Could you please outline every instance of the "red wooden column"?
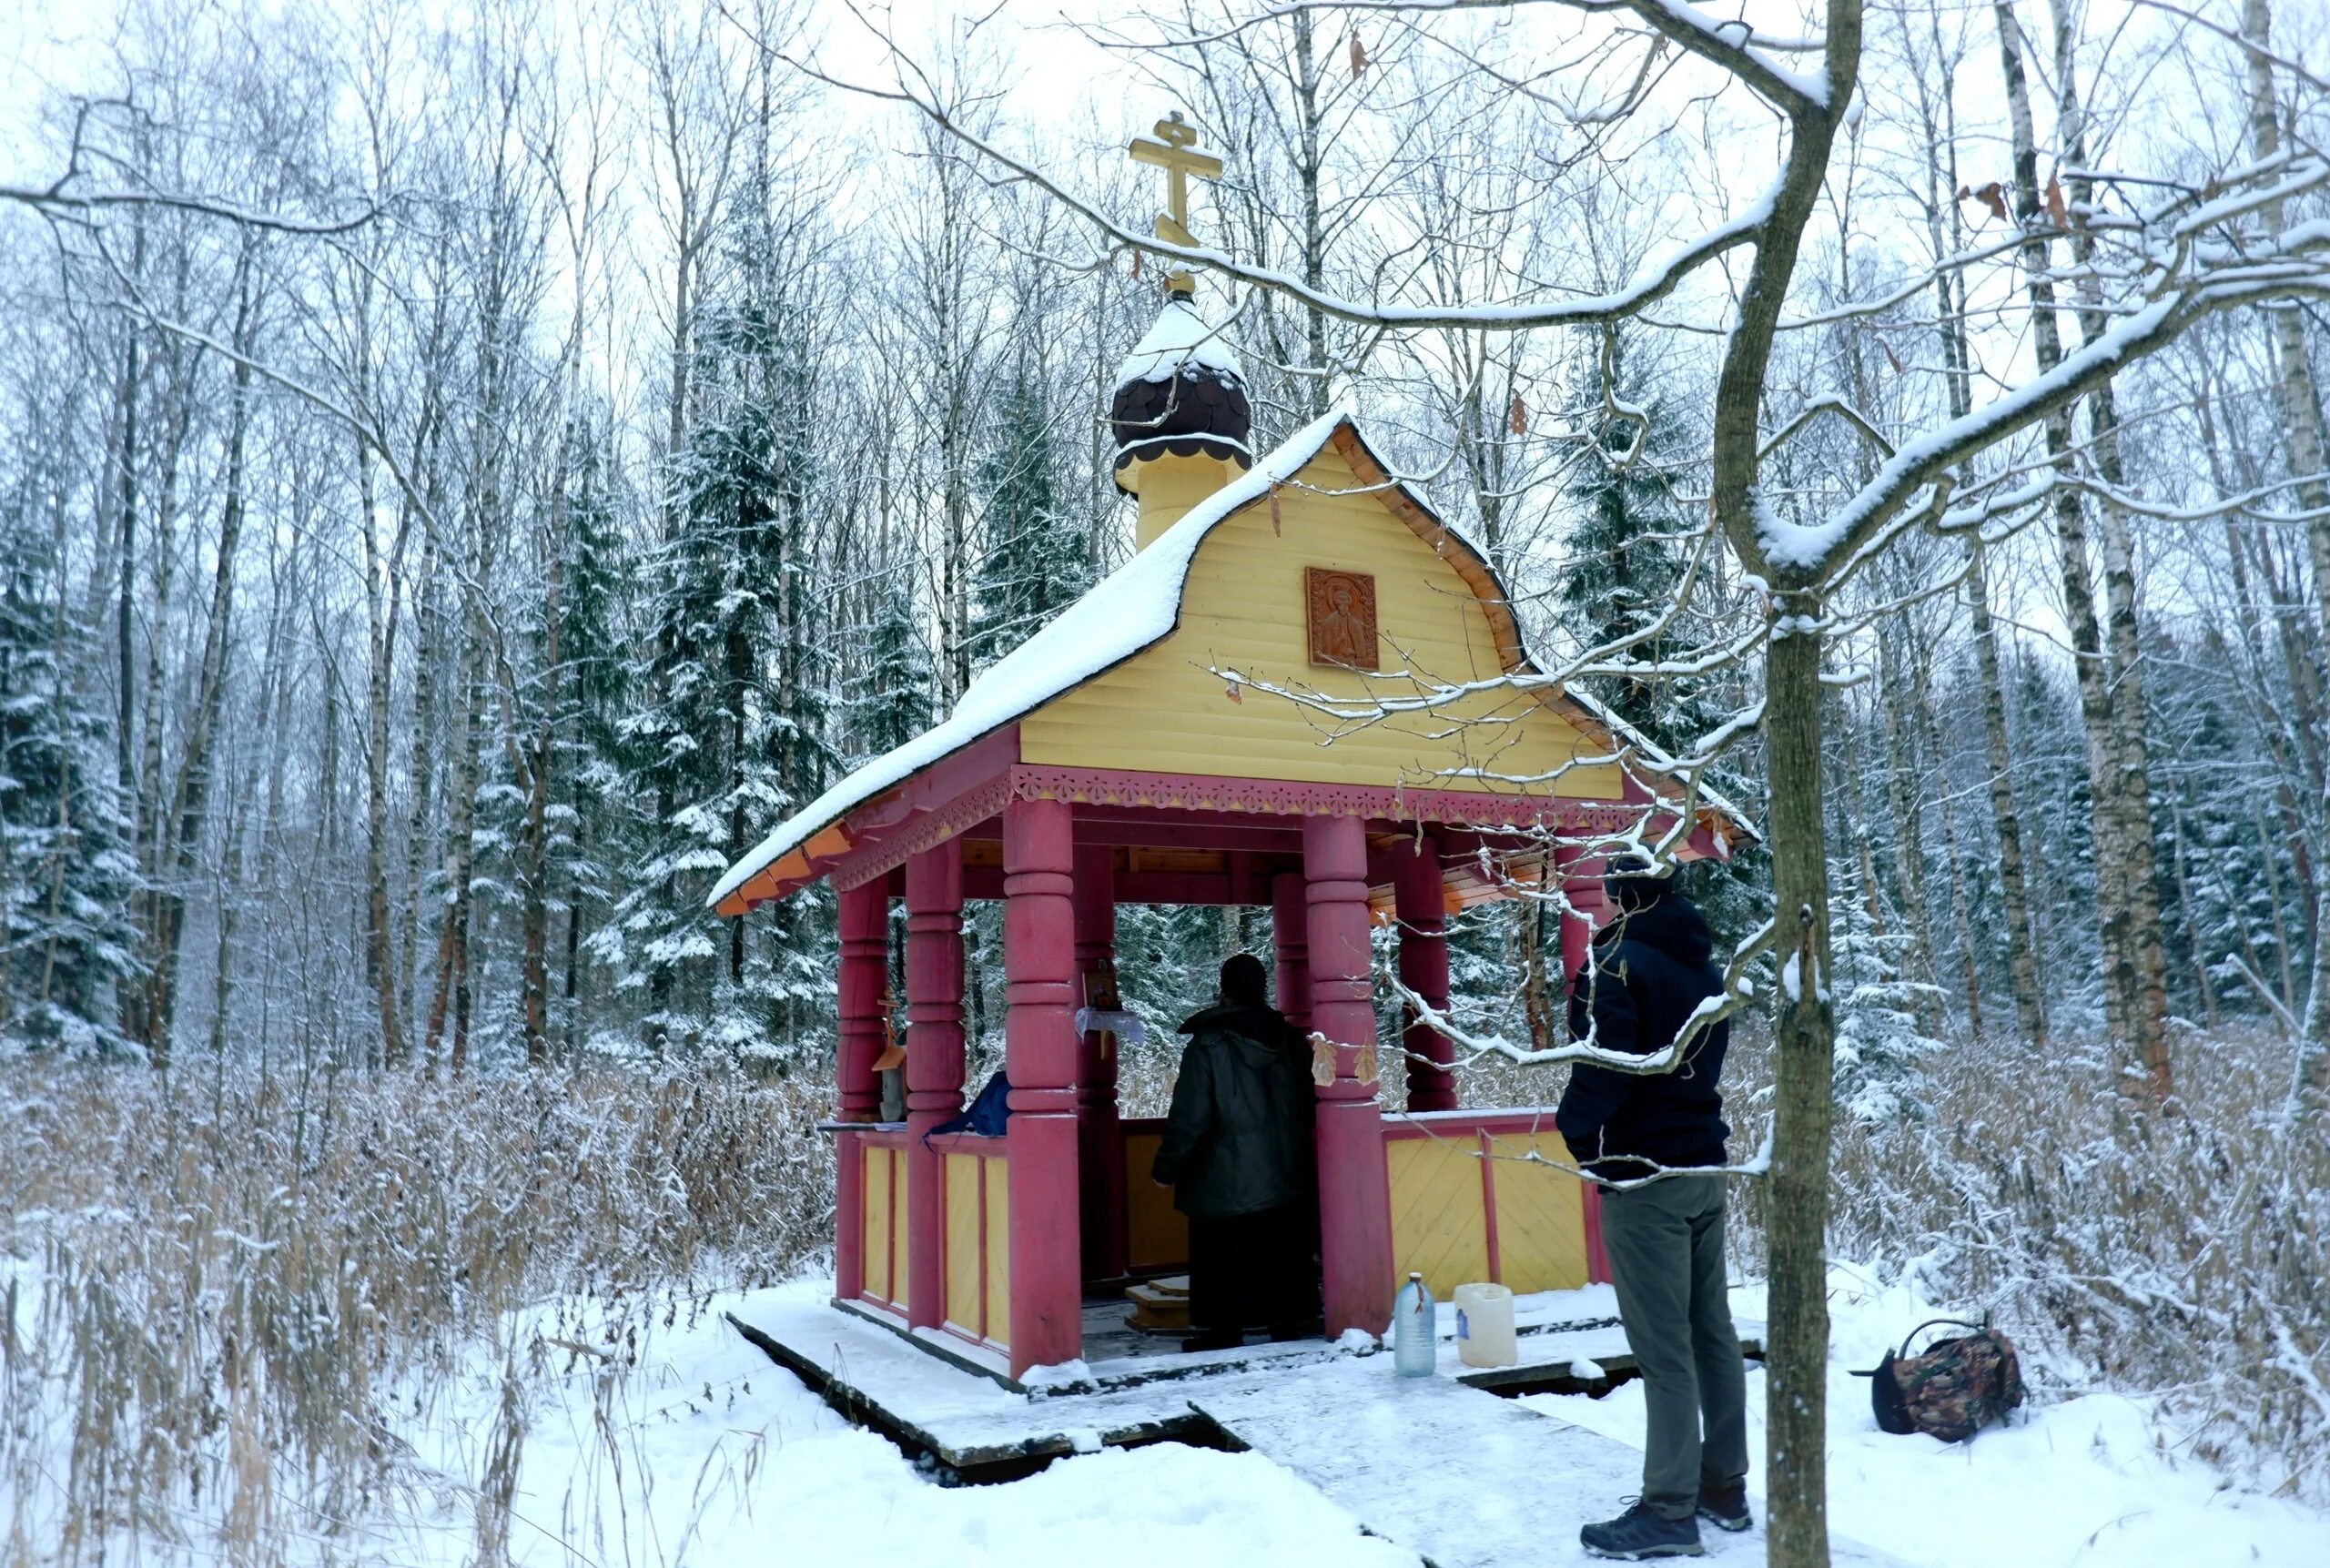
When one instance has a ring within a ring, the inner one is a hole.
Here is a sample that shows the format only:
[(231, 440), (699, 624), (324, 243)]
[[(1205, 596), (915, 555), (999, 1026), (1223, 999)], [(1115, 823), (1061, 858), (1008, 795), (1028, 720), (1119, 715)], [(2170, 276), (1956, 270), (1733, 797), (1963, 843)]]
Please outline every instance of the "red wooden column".
[(1275, 875), (1272, 885), (1273, 935), (1275, 953), (1275, 998), (1277, 1009), (1298, 1027), (1308, 1027), (1311, 1009), (1308, 951), (1307, 884), (1302, 873), (1289, 872)]
[(1381, 1335), (1389, 1325), (1393, 1288), (1387, 1166), (1375, 1087), (1355, 1077), (1360, 1048), (1374, 1043), (1363, 823), (1352, 817), (1309, 817), (1303, 824), (1312, 1029), (1335, 1043), (1335, 1077), (1318, 1090), (1317, 1128), (1325, 1328), (1330, 1340), (1354, 1327)]
[[(1449, 1002), (1450, 972), (1444, 932), (1445, 904), (1438, 842), (1428, 835), (1419, 839), (1405, 837), (1390, 851), (1393, 870), (1396, 915), (1399, 927), (1398, 966), (1402, 984), (1435, 1012), (1445, 1014)], [(1403, 1041), (1406, 1060), (1406, 1108), (1410, 1112), (1454, 1109), (1458, 1104), (1454, 1078), (1449, 1067), (1454, 1059), (1454, 1043), (1437, 1029), (1421, 1021), (1413, 1007), (1406, 1007)]]
[(963, 880), (959, 842), (950, 841), (910, 857), (906, 867), (907, 1043), (905, 1069), (907, 1119), (907, 1317), (911, 1326), (939, 1326), (944, 1320), (945, 1212), (942, 1156), (926, 1146), (926, 1133), (960, 1110), (964, 1068), (962, 911)]
[(1004, 810), (1004, 957), (1007, 984), (1006, 1072), (1009, 1081), (1008, 1161), (1009, 1350), (1012, 1372), (1070, 1361), (1081, 1356), (1081, 1273), (1076, 1077), (1079, 1043), (1072, 1024), (1076, 1000), (1073, 827), (1071, 807), (1065, 802), (1011, 799)]
[[(873, 1066), (882, 1048), (883, 1023), (880, 1013), (886, 966), (887, 900), (884, 878), (839, 892), (838, 1031), (836, 1120), (845, 1123), (875, 1121), (879, 1114), (879, 1089)], [(864, 1159), (858, 1134), (844, 1130), (836, 1135), (836, 1297), (853, 1300), (864, 1292)]]
[[(1092, 1278), (1113, 1279), (1126, 1270), (1125, 1172), (1118, 1101), (1118, 1042), (1097, 1030), (1081, 1036), (1077, 1078), (1083, 1264)], [(1113, 984), (1115, 916), (1112, 848), (1105, 845), (1079, 845), (1074, 851), (1074, 907), (1077, 998), (1080, 1005), (1118, 1006)], [(1092, 976), (1110, 976), (1105, 997), (1089, 988)]]

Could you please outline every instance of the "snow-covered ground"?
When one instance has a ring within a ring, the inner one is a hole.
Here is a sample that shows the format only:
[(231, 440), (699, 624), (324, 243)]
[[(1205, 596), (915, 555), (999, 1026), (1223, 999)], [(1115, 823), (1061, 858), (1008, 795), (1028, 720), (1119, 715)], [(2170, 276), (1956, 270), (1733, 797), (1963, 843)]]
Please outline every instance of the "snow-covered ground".
[[(2164, 1451), (2141, 1402), (2113, 1393), (2093, 1393), (2031, 1409), (1964, 1446), (1882, 1433), (1871, 1418), (1868, 1381), (1849, 1376), (1849, 1369), (1873, 1367), (1899, 1336), (1937, 1312), (1903, 1287), (1877, 1288), (1859, 1270), (1831, 1270), (1831, 1359), (1828, 1483), (1832, 1530), (1922, 1568), (2324, 1568), (2330, 1563), (2330, 1517), (2299, 1505), (2230, 1488), (2213, 1469)], [(1639, 1447), (1645, 1417), (1640, 1386), (1630, 1383), (1602, 1400), (1535, 1395), (1522, 1401)], [(1752, 1493), (1761, 1494), (1765, 1383), (1759, 1371), (1748, 1376)], [(1765, 1317), (1764, 1291), (1754, 1286), (1736, 1292), (1734, 1308), (1742, 1317)]]
[[(636, 1373), (601, 1421), (594, 1368), (580, 1366), (535, 1414), (525, 1440), (510, 1551), (521, 1564), (785, 1564), (786, 1568), (922, 1568), (1115, 1563), (1297, 1568), (1413, 1564), (1413, 1553), (1362, 1535), (1353, 1521), (1294, 1477), (1259, 1456), (1165, 1444), (1078, 1456), (1011, 1485), (940, 1486), (925, 1478), (884, 1438), (849, 1424), (727, 1327), (718, 1311), (773, 1295), (822, 1300), (831, 1288), (820, 1282), (719, 1300), (694, 1320), (651, 1333)], [(453, 1563), (467, 1561), (475, 1539), (469, 1511), (456, 1508), (416, 1527), (396, 1561)], [(493, 1378), (481, 1374), (476, 1391), (481, 1435), (492, 1422)], [(478, 1474), (479, 1457), (454, 1448), (435, 1457), (449, 1472)]]
[[(1362, 1535), (1351, 1519), (1266, 1458), (1167, 1444), (1068, 1459), (1009, 1486), (942, 1487), (925, 1479), (885, 1440), (847, 1424), (725, 1327), (715, 1310), (650, 1333), (637, 1376), (611, 1382), (603, 1421), (589, 1363), (552, 1381), (524, 1437), (510, 1551), (524, 1563), (724, 1563), (779, 1560), (790, 1565), (1150, 1563), (1386, 1566), (1417, 1561), (1394, 1544)], [(1833, 1527), (1920, 1568), (2037, 1568), (2330, 1564), (2330, 1518), (2292, 1503), (2224, 1488), (2211, 1470), (2161, 1450), (2137, 1401), (2102, 1393), (2048, 1405), (1961, 1448), (1878, 1433), (1869, 1415), (1867, 1384), (1847, 1370), (1873, 1364), (1888, 1341), (1928, 1313), (1906, 1289), (1869, 1289), (1840, 1269), (1836, 1293), (1829, 1474)], [(470, 1508), (416, 1513), (380, 1543), (397, 1562), (452, 1563), (475, 1543)], [(1605, 1400), (1539, 1395), (1525, 1402), (1635, 1444), (1642, 1433), (1639, 1388), (1624, 1388)], [(431, 1457), (453, 1473), (475, 1476), (497, 1399), (492, 1375), (481, 1372), (471, 1436)], [(1750, 1407), (1761, 1452), (1762, 1376), (1750, 1374)], [(1762, 1316), (1760, 1291), (1742, 1290), (1741, 1315)], [(814, 1297), (821, 1287), (803, 1283), (779, 1293)]]
[[(790, 1568), (1125, 1563), (1352, 1568), (1415, 1563), (1411, 1552), (1361, 1533), (1352, 1518), (1268, 1458), (1168, 1444), (1070, 1458), (1012, 1485), (944, 1487), (925, 1477), (883, 1438), (849, 1425), (727, 1327), (720, 1311), (772, 1297), (816, 1299), (825, 1287), (805, 1281), (759, 1296), (733, 1295), (640, 1329), (638, 1367), (621, 1376), (579, 1347), (595, 1341), (575, 1303), (555, 1303), (509, 1325), (512, 1342), (555, 1338), (545, 1369), (506, 1385), (522, 1391), (507, 1548), (513, 1562), (562, 1568), (781, 1563)], [(1833, 1527), (1918, 1568), (2230, 1568), (2330, 1565), (2330, 1518), (2292, 1503), (2224, 1488), (2209, 1468), (2163, 1451), (2136, 1401), (2102, 1393), (2053, 1403), (1960, 1448), (1878, 1433), (1852, 1367), (1872, 1365), (1889, 1340), (1930, 1313), (1906, 1289), (1874, 1290), (1843, 1269), (1837, 1272), (1829, 1475)], [(332, 1533), (286, 1519), (292, 1559), (433, 1568), (480, 1560), (480, 1498), (513, 1430), (500, 1361), (485, 1356), (403, 1436), (413, 1444), (406, 1495)], [(1524, 1402), (1634, 1444), (1641, 1440), (1640, 1391), (1627, 1387), (1603, 1400), (1539, 1395)], [(1762, 1376), (1752, 1373), (1749, 1402), (1761, 1453)], [(1739, 1291), (1741, 1316), (1762, 1316), (1760, 1291)]]

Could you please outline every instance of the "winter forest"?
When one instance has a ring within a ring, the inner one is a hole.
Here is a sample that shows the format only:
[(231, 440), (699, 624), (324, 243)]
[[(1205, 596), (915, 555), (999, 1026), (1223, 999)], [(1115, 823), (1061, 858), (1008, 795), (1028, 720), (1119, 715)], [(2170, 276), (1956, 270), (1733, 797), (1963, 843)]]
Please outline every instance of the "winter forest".
[[(2294, 1542), (2330, 1506), (2330, 32), (2295, 0), (1814, 0), (927, 6), (780, 0), (123, 1), (0, 25), (0, 1096), (19, 1132), (0, 1168), (0, 1474), (6, 1562), (153, 1561), (718, 1561), (776, 1446), (689, 1450), (667, 1496), (608, 1512), (667, 1452), (637, 1434), (675, 1409), (603, 1347), (816, 1267), (830, 1218), (835, 906), (822, 891), (722, 920), (706, 893), (779, 820), (944, 716), (971, 682), (1131, 555), (1130, 511), (1111, 483), (1108, 396), (1176, 265), (1244, 366), (1258, 452), (1337, 406), (1363, 411), (1394, 467), (1492, 559), (1541, 663), (1664, 747), (1677, 778), (1738, 804), (1759, 836), (1681, 874), (1748, 976), (1727, 1092), (1742, 1164), (1733, 1249), (1819, 1375), (1836, 1265), (1922, 1303), (1992, 1313), (2024, 1342), (2040, 1398), (2127, 1400), (2146, 1452), (2274, 1501)], [(1451, 925), (1465, 1093), (1550, 1106), (1562, 1083), (1557, 895), (1486, 902)], [(1267, 911), (1128, 907), (1119, 963), (1150, 1043), (1123, 1067), (1127, 1107), (1162, 1105), (1175, 1036), (1226, 954), (1267, 944)], [(1275, 1492), (1223, 1503), (1212, 1561), (1360, 1561), (1360, 1547)], [(1124, 143), (1179, 108), (1226, 167), (1193, 195), (1194, 248), (1150, 238), (1157, 183)], [(1001, 918), (978, 906), (967, 931), (971, 1083), (1002, 1057)], [(1820, 1470), (1773, 1510), (1772, 1562), (1825, 1562)]]

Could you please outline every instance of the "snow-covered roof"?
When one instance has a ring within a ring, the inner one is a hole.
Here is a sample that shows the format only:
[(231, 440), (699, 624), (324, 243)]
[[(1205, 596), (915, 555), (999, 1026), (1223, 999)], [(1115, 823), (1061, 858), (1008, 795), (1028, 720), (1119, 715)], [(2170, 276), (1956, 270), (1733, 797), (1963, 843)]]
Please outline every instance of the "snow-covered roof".
[(944, 723), (858, 768), (795, 814), (730, 868), (707, 900), (715, 906), (753, 877), (857, 806), (1165, 637), (1176, 625), (1188, 570), (1200, 543), (1218, 522), (1293, 477), (1318, 454), (1346, 414), (1335, 411), (1304, 428), (1245, 474), (1198, 505), (1160, 537), (970, 684)]
[[(859, 767), (794, 814), (728, 869), (706, 900), (716, 907), (767, 868), (814, 839), (853, 810), (1163, 639), (1178, 625), (1186, 578), (1199, 547), (1217, 524), (1293, 479), (1326, 448), (1338, 429), (1347, 426), (1367, 445), (1352, 413), (1337, 410), (1302, 429), (1241, 476), (1200, 503), (1148, 546), (972, 683), (945, 722)], [(1663, 764), (1671, 759), (1602, 705), (1572, 690), (1563, 694), (1647, 757)], [(1703, 799), (1746, 825), (1744, 814), (1703, 787)], [(1452, 528), (1448, 531), (1483, 561), (1486, 560)]]
[(1189, 368), (1242, 383), (1242, 366), (1219, 329), (1207, 324), (1190, 303), (1177, 297), (1168, 299), (1148, 333), (1119, 365), (1114, 385), (1120, 387), (1135, 381), (1160, 382)]

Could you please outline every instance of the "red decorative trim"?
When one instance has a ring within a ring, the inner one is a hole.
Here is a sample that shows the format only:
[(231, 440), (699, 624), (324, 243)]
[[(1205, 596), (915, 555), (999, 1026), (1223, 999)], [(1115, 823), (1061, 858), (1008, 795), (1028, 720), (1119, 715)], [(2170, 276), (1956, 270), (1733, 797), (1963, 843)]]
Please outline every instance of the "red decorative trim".
[(1481, 829), (1547, 827), (1591, 832), (1623, 831), (1642, 820), (1644, 805), (1545, 795), (1306, 783), (1295, 781), (1097, 769), (1020, 764), (1009, 769), (1009, 792), (1020, 799), (1048, 799), (1106, 805), (1278, 815), (1355, 817), (1464, 825)]
[(937, 808), (911, 818), (903, 825), (836, 862), (830, 876), (835, 887), (845, 890), (864, 885), (889, 873), (917, 854), (933, 848), (1001, 811), (1010, 794), (1008, 779), (1001, 777), (957, 796)]

